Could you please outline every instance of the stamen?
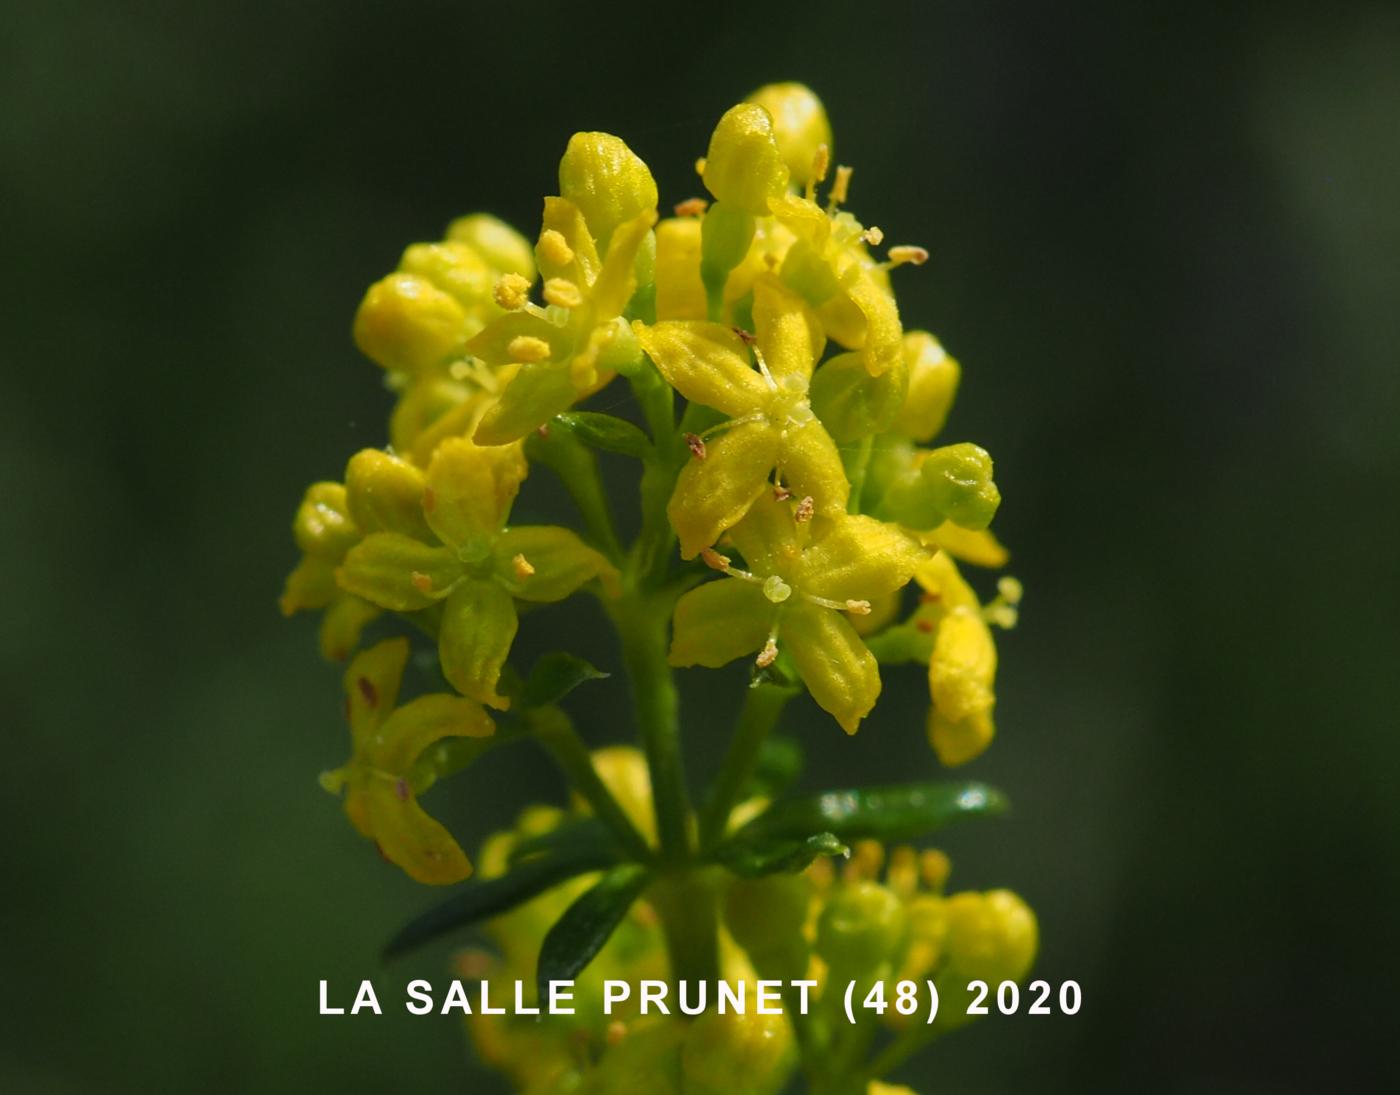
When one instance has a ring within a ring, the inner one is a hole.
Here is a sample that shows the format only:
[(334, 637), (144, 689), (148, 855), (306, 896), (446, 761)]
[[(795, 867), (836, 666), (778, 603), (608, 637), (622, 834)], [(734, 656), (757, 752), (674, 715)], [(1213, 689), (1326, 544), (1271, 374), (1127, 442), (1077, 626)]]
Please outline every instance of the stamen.
[(715, 570), (724, 572), (729, 569), (731, 562), (730, 558), (721, 554), (709, 546), (701, 550), (701, 557), (707, 566)]
[(695, 160), (694, 169), (696, 174), (703, 177), (707, 163), (706, 158), (702, 157)]
[(674, 208), (674, 214), (678, 217), (698, 216), (704, 213), (709, 203), (704, 198), (693, 197), (676, 204)]
[(848, 599), (845, 603), (846, 612), (856, 615), (869, 615), (871, 612), (871, 603), (866, 600), (862, 600)]
[(707, 454), (707, 449), (704, 439), (699, 435), (692, 433), (686, 433), (684, 436), (685, 442), (689, 450), (696, 460), (705, 461)]
[(497, 280), (493, 289), (493, 298), (500, 307), (508, 311), (518, 310), (527, 303), (531, 282), (521, 275), (514, 273), (507, 273)]
[(814, 498), (809, 495), (802, 498), (799, 502), (794, 513), (794, 520), (798, 523), (804, 523), (811, 520), (815, 513)]
[(411, 583), (422, 593), (429, 594), (433, 592), (433, 582), (431, 577), (427, 574), (417, 571), (413, 571), (410, 576)]
[(581, 305), (583, 301), (582, 293), (576, 284), (564, 278), (551, 278), (545, 282), (543, 296), (547, 303), (559, 307), (572, 309)]
[(575, 254), (562, 233), (555, 229), (547, 229), (540, 235), (537, 247), (538, 256), (545, 262), (558, 266), (566, 266), (574, 261)]
[(536, 573), (536, 569), (522, 553), (518, 553), (511, 560), (513, 573), (517, 581), (524, 581)]
[(864, 230), (861, 237), (864, 241), (873, 246), (877, 246), (884, 240), (884, 231), (877, 226), (872, 226)]
[(756, 666), (761, 669), (765, 669), (772, 665), (778, 655), (778, 649), (775, 636), (770, 635), (764, 646), (755, 659)]
[(931, 890), (941, 891), (945, 885), (951, 870), (951, 864), (947, 855), (939, 849), (926, 849), (919, 854), (919, 873), (924, 884)]
[(738, 327), (731, 327), (732, 332), (746, 345), (753, 345), (756, 340), (756, 336), (752, 333)]
[(835, 178), (829, 194), (829, 203), (834, 208), (846, 202), (848, 198), (849, 184), (854, 169), (849, 166), (837, 166)]
[(776, 501), (788, 501), (791, 497), (791, 492), (784, 486), (780, 483), (776, 483), (773, 489), (773, 496)]
[(753, 348), (754, 355), (760, 371), (770, 390), (777, 392), (778, 386), (767, 365), (762, 353), (755, 344)]

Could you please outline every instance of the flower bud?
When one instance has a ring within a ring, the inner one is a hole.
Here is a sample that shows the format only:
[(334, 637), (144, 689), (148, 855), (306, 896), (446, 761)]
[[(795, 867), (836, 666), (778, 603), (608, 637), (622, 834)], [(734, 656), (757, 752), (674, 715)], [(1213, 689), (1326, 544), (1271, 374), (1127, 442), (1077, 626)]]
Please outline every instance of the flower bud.
[(835, 889), (818, 922), (816, 951), (832, 968), (832, 976), (837, 980), (870, 972), (893, 955), (903, 936), (906, 918), (903, 906), (896, 895), (887, 888), (872, 881), (859, 881)]
[(295, 515), (293, 525), (294, 538), (299, 548), (307, 554), (336, 559), (361, 539), (361, 534), (350, 515), (344, 485), (331, 482), (318, 482), (308, 487)]
[(985, 752), (994, 737), (995, 729), (991, 708), (975, 712), (959, 720), (951, 720), (935, 706), (928, 712), (926, 728), (930, 744), (941, 763), (946, 767), (955, 767), (968, 762)]
[(953, 895), (944, 901), (947, 924), (946, 955), (949, 970), (963, 980), (982, 979), (992, 985), (1004, 980), (1018, 981), (1028, 973), (1037, 951), (1038, 931), (1035, 915), (1019, 896), (1008, 890), (997, 890), (984, 893), (964, 892)]
[(954, 399), (960, 378), (960, 367), (957, 361), (947, 354), (936, 338), (924, 331), (906, 332), (903, 341), (903, 357), (908, 369), (908, 396), (893, 425), (897, 431), (917, 441), (927, 442), (941, 430)]
[(772, 119), (767, 110), (753, 103), (743, 103), (732, 108), (723, 115), (712, 135), (706, 160), (703, 180), (706, 187), (715, 198), (756, 216), (770, 213), (768, 201), (785, 193), (789, 172), (778, 146)]
[(948, 520), (964, 528), (975, 530), (986, 529), (1000, 504), (1000, 493), (992, 478), (993, 464), (990, 455), (981, 447), (971, 443), (962, 443), (936, 449), (930, 453), (921, 466), (921, 477), (929, 489), (932, 504)]
[(656, 184), (647, 166), (620, 138), (606, 133), (586, 132), (574, 134), (559, 165), (560, 194), (581, 211), (590, 232), (604, 249), (613, 232), (619, 225), (656, 206), (658, 194)]
[(533, 282), (536, 275), (532, 245), (522, 235), (504, 221), (485, 213), (477, 213), (455, 219), (448, 227), (446, 237), (449, 241), (463, 243), (470, 247), (497, 273), (515, 273)]
[(681, 1051), (684, 1095), (776, 1095), (788, 1079), (792, 1063), (792, 1042), (791, 1029), (784, 1015), (740, 1014), (708, 1010), (691, 1024)]
[(425, 278), (408, 273), (394, 273), (375, 283), (366, 294), (355, 317), (353, 333), (356, 344), (367, 356), (385, 368), (414, 372), (438, 364), (460, 349), (467, 336), (467, 318), (461, 306), (453, 296), (437, 288)]
[(451, 296), (469, 312), (490, 300), (496, 275), (483, 259), (471, 248), (463, 243), (449, 241), (440, 243), (417, 243), (408, 247), (401, 258), (399, 268), (401, 272), (417, 275)]
[(812, 179), (813, 166), (817, 159), (819, 147), (824, 144), (830, 150), (833, 141), (831, 128), (822, 103), (811, 89), (800, 83), (787, 82), (765, 85), (748, 96), (746, 101), (763, 107), (771, 116), (777, 143), (794, 182), (805, 187)]
[(724, 913), (725, 923), (734, 939), (747, 953), (756, 971), (762, 976), (788, 980), (802, 977), (807, 969), (809, 949), (802, 930), (808, 914), (811, 885), (805, 875), (775, 874), (753, 879), (734, 879), (725, 896)]
[(346, 468), (346, 490), (349, 512), (363, 533), (396, 532), (430, 543), (436, 540), (423, 515), (422, 502), (426, 480), (420, 469), (389, 453), (367, 448), (352, 457)]
[(878, 376), (871, 376), (859, 352), (849, 352), (832, 358), (815, 372), (810, 389), (810, 400), (812, 408), (835, 441), (842, 444), (857, 441), (888, 428), (899, 410), (907, 389), (908, 373), (901, 362)]

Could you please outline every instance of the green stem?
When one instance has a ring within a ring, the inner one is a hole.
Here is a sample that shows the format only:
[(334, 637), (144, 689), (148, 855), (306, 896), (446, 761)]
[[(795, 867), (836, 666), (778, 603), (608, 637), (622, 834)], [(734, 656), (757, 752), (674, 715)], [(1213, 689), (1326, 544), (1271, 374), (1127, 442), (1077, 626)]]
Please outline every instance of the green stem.
[(537, 738), (550, 752), (575, 788), (592, 809), (595, 815), (612, 829), (627, 851), (640, 861), (650, 860), (652, 853), (646, 842), (597, 773), (587, 746), (566, 714), (557, 707), (549, 706), (530, 711), (528, 717), (531, 728)]
[(653, 886), (650, 896), (660, 917), (667, 944), (673, 981), (702, 981), (713, 984), (719, 979), (718, 936), (718, 888), (721, 879), (717, 871), (688, 870), (681, 873), (663, 877)]
[(702, 855), (708, 854), (724, 835), (730, 813), (752, 777), (764, 742), (788, 701), (796, 695), (796, 689), (772, 683), (758, 683), (748, 689), (726, 756), (700, 816), (699, 829), (699, 842)]
[(936, 1039), (942, 1031), (927, 1025), (918, 1025), (911, 1027), (902, 1033), (867, 1065), (863, 1072), (865, 1080), (874, 1080), (882, 1078), (905, 1062), (910, 1057)]
[(609, 606), (621, 641), (623, 659), (630, 681), (640, 736), (649, 766), (661, 857), (672, 865), (686, 862), (690, 856), (689, 836), (690, 802), (685, 782), (680, 745), (678, 698), (671, 668), (667, 661), (667, 634), (673, 602), (669, 599), (645, 598), (634, 592)]
[(600, 549), (615, 563), (620, 563), (623, 553), (615, 529), (606, 494), (602, 486), (596, 455), (564, 429), (552, 429), (543, 437), (536, 435), (529, 440), (529, 454), (554, 470), (578, 507), (589, 532)]

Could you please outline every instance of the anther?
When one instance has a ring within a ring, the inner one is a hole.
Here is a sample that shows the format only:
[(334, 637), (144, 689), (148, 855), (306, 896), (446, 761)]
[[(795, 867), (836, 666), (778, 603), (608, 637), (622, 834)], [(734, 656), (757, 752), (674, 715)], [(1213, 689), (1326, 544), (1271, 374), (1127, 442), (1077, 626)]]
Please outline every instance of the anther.
[(799, 502), (794, 513), (794, 520), (798, 523), (804, 523), (811, 520), (815, 512), (814, 498), (809, 495), (802, 498)]
[(706, 565), (717, 571), (727, 571), (731, 564), (731, 559), (721, 554), (710, 547), (702, 549), (700, 555)]
[(791, 497), (791, 493), (786, 487), (781, 484), (775, 484), (773, 490), (773, 496), (776, 501), (788, 501)]
[(884, 236), (883, 230), (876, 226), (872, 226), (864, 230), (861, 237), (864, 241), (873, 246), (877, 246), (883, 242)]
[(427, 574), (416, 571), (411, 572), (410, 579), (415, 588), (425, 594), (431, 593), (433, 589), (433, 583), (431, 577)]
[(517, 581), (524, 581), (536, 573), (536, 569), (522, 553), (518, 553), (511, 560), (513, 573)]
[(555, 229), (547, 229), (540, 235), (537, 247), (538, 256), (545, 262), (558, 266), (566, 266), (574, 261), (575, 254), (562, 233)]
[(926, 849), (919, 854), (919, 872), (924, 885), (932, 890), (941, 891), (945, 885), (951, 870), (951, 864), (947, 855), (938, 849)]
[(847, 166), (837, 166), (835, 177), (829, 196), (830, 203), (834, 206), (839, 206), (847, 201), (850, 181), (854, 168)]
[(756, 341), (756, 336), (752, 333), (738, 327), (732, 327), (731, 330), (746, 346), (752, 346)]
[(871, 605), (869, 601), (865, 600), (848, 599), (845, 604), (847, 612), (856, 615), (869, 615), (871, 612)]
[(493, 297), (496, 303), (505, 310), (512, 311), (522, 308), (527, 303), (531, 282), (521, 275), (514, 273), (507, 273), (496, 281), (493, 291)]
[(698, 216), (704, 213), (709, 203), (704, 198), (692, 197), (676, 204), (674, 208), (674, 214), (678, 217)]
[(909, 245), (902, 245), (889, 248), (887, 253), (889, 266), (892, 268), (907, 264), (918, 266), (923, 264), (929, 259), (929, 253), (927, 249), (919, 246)]
[(549, 344), (544, 340), (534, 336), (523, 335), (512, 338), (507, 347), (507, 351), (513, 361), (524, 363), (531, 363), (541, 361), (549, 357), (551, 352)]
[(706, 459), (707, 453), (706, 443), (703, 438), (696, 434), (692, 433), (686, 433), (684, 438), (687, 446), (692, 455), (698, 460), (702, 461)]
[(564, 278), (551, 278), (545, 282), (543, 296), (547, 303), (558, 307), (571, 309), (580, 306), (583, 301), (582, 293), (575, 283)]
[(775, 636), (770, 635), (765, 644), (755, 659), (755, 663), (758, 668), (765, 669), (772, 665), (776, 659), (778, 652)]
[(695, 160), (694, 169), (697, 175), (703, 177), (707, 163), (706, 158), (702, 157)]

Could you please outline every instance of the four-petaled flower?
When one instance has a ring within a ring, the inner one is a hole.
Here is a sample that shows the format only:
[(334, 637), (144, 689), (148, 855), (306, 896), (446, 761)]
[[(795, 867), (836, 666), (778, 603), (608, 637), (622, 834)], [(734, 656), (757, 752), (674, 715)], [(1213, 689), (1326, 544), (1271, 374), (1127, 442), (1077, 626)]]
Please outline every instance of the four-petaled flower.
[(464, 438), (452, 438), (440, 444), (426, 474), (421, 496), (422, 527), (415, 536), (398, 531), (374, 532), (348, 552), (336, 576), (342, 588), (384, 608), (405, 613), (441, 606), (437, 629), (443, 675), (463, 695), (498, 708), (509, 707), (509, 699), (497, 693), (497, 683), (518, 627), (514, 599), (533, 602), (560, 601), (595, 577), (610, 586), (618, 579), (612, 563), (569, 530), (554, 526), (506, 528), (509, 512), (527, 468), (519, 443), (483, 448)]
[(768, 666), (776, 659), (780, 642), (816, 702), (852, 734), (875, 703), (881, 688), (877, 662), (845, 615), (870, 612), (870, 602), (905, 585), (929, 553), (918, 541), (895, 526), (864, 516), (810, 517), (810, 504), (777, 499), (771, 491), (755, 502), (744, 519), (728, 535), (749, 569), (741, 571), (713, 551), (705, 558), (728, 576), (687, 592), (676, 605), (670, 664), (717, 668), (742, 655), (758, 652), (758, 665)]
[[(801, 299), (770, 275), (755, 282), (753, 314), (756, 331), (751, 340), (730, 328), (700, 321), (665, 321), (652, 326), (634, 325), (643, 347), (668, 383), (688, 399), (726, 414), (729, 420), (711, 432), (721, 431), (681, 470), (667, 512), (680, 541), (682, 556), (691, 559), (744, 517), (755, 500), (769, 491), (769, 475), (776, 470), (783, 487), (794, 495), (810, 497), (819, 515), (831, 516), (844, 512), (850, 489), (837, 446), (810, 408), (808, 392), (813, 370), (826, 342), (819, 323)], [(750, 340), (758, 369), (749, 361)]]
[(343, 767), (323, 774), (320, 782), (329, 792), (345, 792), (344, 809), (357, 831), (376, 842), (384, 856), (419, 882), (450, 885), (471, 875), (471, 863), (450, 833), (422, 809), (416, 798), (432, 783), (432, 772), (415, 764), (425, 749), (446, 738), (485, 738), (494, 734), (495, 725), (480, 705), (468, 699), (443, 693), (424, 695), (402, 706), (395, 706), (410, 645), (406, 637), (387, 640), (358, 654), (349, 667), (344, 680), (347, 713), (352, 737), (352, 757)]

